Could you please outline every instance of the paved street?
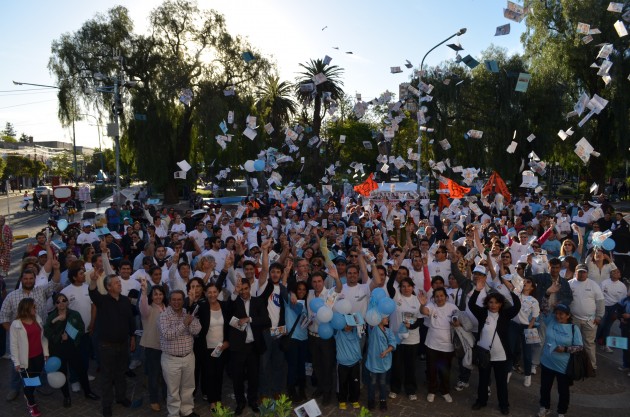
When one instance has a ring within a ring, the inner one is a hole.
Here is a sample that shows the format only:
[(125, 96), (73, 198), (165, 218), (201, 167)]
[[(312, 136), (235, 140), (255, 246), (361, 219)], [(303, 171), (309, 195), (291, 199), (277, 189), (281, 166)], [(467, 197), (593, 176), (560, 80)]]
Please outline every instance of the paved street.
[[(598, 377), (577, 383), (571, 388), (571, 401), (568, 416), (589, 416), (624, 417), (630, 415), (630, 377), (616, 369), (620, 362), (620, 352), (610, 354), (598, 353)], [(413, 402), (402, 396), (388, 402), (389, 408), (386, 413), (375, 411), (373, 415), (402, 416), (414, 416), (418, 415), (435, 416), (500, 416), (494, 391), (489, 401), (488, 407), (480, 411), (472, 411), (470, 407), (474, 401), (474, 393), (476, 389), (476, 373), (473, 374), (471, 387), (461, 392), (452, 391), (453, 403), (448, 405), (438, 396), (432, 404), (425, 400), (426, 387), (423, 383), (424, 364), (418, 367), (418, 379), (420, 383), (418, 401)], [(84, 399), (80, 393), (73, 395), (73, 407), (65, 410), (62, 406), (62, 394), (57, 389), (49, 395), (36, 394), (43, 416), (100, 416), (100, 405)], [(540, 375), (532, 377), (532, 386), (527, 388), (522, 385), (523, 376), (514, 373), (509, 387), (512, 416), (534, 416), (538, 409), (538, 397)], [(150, 410), (145, 386), (146, 380), (140, 376), (141, 372), (138, 367), (136, 378), (128, 379), (129, 395), (131, 397), (134, 385), (137, 384), (133, 399), (143, 398), (143, 405), (137, 409), (125, 409), (120, 406), (114, 406), (114, 416), (153, 416), (166, 415), (165, 411), (157, 413)], [(0, 398), (0, 416), (19, 416), (26, 415), (25, 400), (20, 397), (12, 402), (4, 403), (4, 398)], [(3, 394), (7, 393), (10, 361), (3, 358), (0, 362), (0, 390)], [(335, 405), (322, 408), (323, 416), (358, 415), (354, 410), (339, 411)], [(224, 396), (226, 405), (235, 408), (235, 402), (230, 397), (231, 391), (231, 382), (226, 377)], [(195, 411), (202, 416), (211, 416), (209, 408), (199, 396)], [(95, 392), (100, 393), (98, 373), (97, 378), (92, 384)], [(361, 404), (366, 405), (366, 389), (362, 389)], [(555, 392), (552, 397), (552, 411), (557, 403)], [(247, 409), (246, 414), (252, 411)]]

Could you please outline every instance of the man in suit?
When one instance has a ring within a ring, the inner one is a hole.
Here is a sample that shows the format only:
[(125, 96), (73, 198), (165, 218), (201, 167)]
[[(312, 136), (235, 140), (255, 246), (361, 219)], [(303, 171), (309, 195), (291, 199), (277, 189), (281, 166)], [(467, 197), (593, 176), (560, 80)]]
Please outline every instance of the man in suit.
[(237, 285), (238, 297), (232, 303), (233, 317), (238, 318), (238, 326), (230, 326), (228, 338), (231, 352), (230, 362), (232, 367), (233, 386), (237, 404), (235, 411), (236, 416), (242, 414), (246, 404), (244, 392), (244, 385), (245, 375), (247, 375), (248, 383), (247, 401), (254, 412), (259, 412), (258, 401), (259, 369), (261, 356), (266, 350), (263, 334), (263, 329), (270, 327), (270, 322), (265, 301), (257, 297), (251, 297), (251, 284), (246, 280), (241, 280)]

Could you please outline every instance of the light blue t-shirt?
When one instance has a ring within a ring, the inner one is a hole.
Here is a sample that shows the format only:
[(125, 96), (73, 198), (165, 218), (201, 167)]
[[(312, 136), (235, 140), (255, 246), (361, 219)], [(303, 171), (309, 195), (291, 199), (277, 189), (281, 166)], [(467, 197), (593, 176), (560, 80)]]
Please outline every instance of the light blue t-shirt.
[(561, 346), (583, 346), (583, 344), (580, 330), (572, 324), (561, 324), (556, 321), (554, 315), (549, 315), (546, 321), (547, 326), (546, 331), (545, 345), (543, 347), (543, 352), (541, 358), (541, 363), (546, 367), (560, 373), (565, 374), (569, 360), (570, 353), (560, 352), (555, 352), (556, 347)]
[(361, 354), (360, 339), (358, 335), (357, 328), (353, 327), (350, 331), (346, 331), (343, 329), (335, 332), (336, 350), (336, 356), (338, 364), (345, 366), (350, 366), (354, 365), (360, 361), (362, 357)]
[[(285, 321), (286, 329), (287, 333), (291, 331), (296, 320), (302, 320), (304, 313), (304, 307), (300, 299), (297, 304), (293, 305), (285, 302)], [(301, 326), (299, 322), (298, 322), (292, 335), (291, 338), (296, 340), (303, 341), (308, 339), (307, 328)]]
[(366, 367), (370, 372), (377, 373), (385, 373), (391, 368), (392, 360), (392, 352), (388, 353), (384, 358), (380, 357), (381, 353), (391, 346), (395, 349), (396, 347), (396, 340), (392, 330), (388, 328), (382, 329), (378, 326), (370, 327), (367, 355)]

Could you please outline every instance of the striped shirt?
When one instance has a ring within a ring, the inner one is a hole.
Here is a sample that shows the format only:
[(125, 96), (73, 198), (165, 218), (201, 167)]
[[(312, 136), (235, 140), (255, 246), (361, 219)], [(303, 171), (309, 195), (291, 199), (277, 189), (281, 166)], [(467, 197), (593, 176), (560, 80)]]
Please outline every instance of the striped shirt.
[(21, 289), (17, 289), (8, 294), (2, 305), (2, 309), (0, 311), (0, 323), (10, 323), (17, 318), (17, 311), (19, 303), (22, 299), (31, 298), (34, 300), (37, 311), (37, 315), (44, 318), (48, 316), (47, 312), (46, 303), (48, 298), (51, 297), (54, 291), (60, 291), (62, 287), (61, 284), (50, 280), (46, 285), (36, 287), (29, 291)]
[(162, 352), (173, 356), (182, 357), (186, 356), (192, 352), (194, 342), (193, 337), (201, 332), (201, 325), (197, 317), (193, 318), (192, 322), (187, 327), (184, 323), (186, 314), (183, 310), (178, 314), (169, 305), (160, 315), (158, 322), (160, 338), (160, 345)]

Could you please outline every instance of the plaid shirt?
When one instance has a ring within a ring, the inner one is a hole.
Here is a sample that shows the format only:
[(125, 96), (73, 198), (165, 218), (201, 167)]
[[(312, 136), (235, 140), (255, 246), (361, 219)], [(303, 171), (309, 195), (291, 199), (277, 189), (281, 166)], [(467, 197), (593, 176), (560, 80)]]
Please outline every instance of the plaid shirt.
[(162, 352), (166, 353), (173, 356), (184, 357), (191, 353), (193, 349), (194, 338), (201, 330), (201, 325), (198, 318), (195, 316), (189, 326), (184, 325), (184, 319), (187, 314), (183, 311), (179, 314), (175, 313), (169, 305), (160, 315), (158, 322), (160, 338), (160, 344)]
[(28, 292), (22, 289), (17, 289), (8, 294), (2, 305), (0, 312), (0, 323), (10, 323), (17, 318), (18, 303), (25, 298), (34, 298), (37, 314), (43, 321), (47, 316), (46, 302), (48, 298), (52, 296), (53, 292), (61, 290), (61, 284), (50, 281), (45, 285), (33, 288), (30, 292)]

